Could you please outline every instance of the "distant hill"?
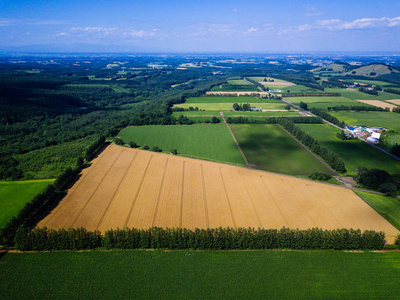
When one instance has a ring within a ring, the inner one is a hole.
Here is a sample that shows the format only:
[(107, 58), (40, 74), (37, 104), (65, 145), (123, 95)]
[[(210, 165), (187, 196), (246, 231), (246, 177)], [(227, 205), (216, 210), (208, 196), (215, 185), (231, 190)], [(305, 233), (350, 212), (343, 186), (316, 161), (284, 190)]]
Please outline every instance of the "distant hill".
[(313, 72), (334, 72), (341, 73), (348, 72), (351, 68), (352, 67), (348, 64), (343, 62), (336, 62), (325, 66), (321, 67), (311, 70)]
[(352, 70), (347, 72), (345, 75), (349, 75), (368, 76), (373, 77), (395, 73), (399, 73), (399, 71), (389, 65), (381, 64), (371, 64), (369, 65), (363, 66)]

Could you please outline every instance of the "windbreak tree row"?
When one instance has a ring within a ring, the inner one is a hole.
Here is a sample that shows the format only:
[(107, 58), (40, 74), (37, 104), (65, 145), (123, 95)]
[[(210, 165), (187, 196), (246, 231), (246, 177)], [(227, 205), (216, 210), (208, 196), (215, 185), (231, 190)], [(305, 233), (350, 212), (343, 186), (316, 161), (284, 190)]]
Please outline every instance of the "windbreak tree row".
[(170, 249), (221, 250), (275, 249), (324, 249), (343, 250), (372, 249), (376, 250), (383, 249), (385, 245), (385, 234), (381, 232), (346, 229), (325, 230), (317, 228), (305, 230), (283, 228), (279, 229), (230, 228), (198, 229), (193, 230), (182, 228), (169, 228), (165, 229), (157, 227), (142, 229), (129, 228), (106, 231), (103, 237), (98, 231), (93, 232), (87, 231), (83, 228), (77, 229), (67, 229), (54, 230), (36, 228), (31, 231), (22, 227), (19, 228), (15, 237), (15, 248), (25, 251), (64, 250), (76, 250), (101, 248), (112, 249)]

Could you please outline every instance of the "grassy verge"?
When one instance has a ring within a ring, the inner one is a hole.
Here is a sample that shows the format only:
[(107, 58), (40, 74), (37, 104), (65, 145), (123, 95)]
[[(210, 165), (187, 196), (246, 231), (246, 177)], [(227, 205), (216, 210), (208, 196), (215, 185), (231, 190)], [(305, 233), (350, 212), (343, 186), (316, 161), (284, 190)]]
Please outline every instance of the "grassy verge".
[(0, 291), (3, 299), (96, 299), (100, 298), (175, 299), (330, 299), (334, 298), (361, 299), (373, 298), (388, 299), (396, 298), (400, 291), (400, 252), (383, 253), (363, 252), (276, 251), (115, 251), (109, 252), (93, 251), (86, 252), (8, 253), (1, 258)]
[(19, 181), (0, 181), (0, 229), (14, 216), (19, 212), (28, 201), (32, 200), (34, 196), (42, 191), (48, 185), (53, 182), (52, 178), (51, 180)]

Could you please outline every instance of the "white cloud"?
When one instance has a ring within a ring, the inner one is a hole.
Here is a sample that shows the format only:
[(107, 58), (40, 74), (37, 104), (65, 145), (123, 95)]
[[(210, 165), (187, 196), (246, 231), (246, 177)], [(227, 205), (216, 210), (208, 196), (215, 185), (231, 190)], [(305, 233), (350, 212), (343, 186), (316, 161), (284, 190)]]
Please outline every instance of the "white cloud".
[(232, 8), (232, 12), (236, 13), (237, 12), (240, 10), (238, 8), (234, 8), (233, 10)]
[(244, 32), (245, 35), (257, 32), (260, 30), (257, 28), (252, 28), (254, 27), (251, 28)]
[(305, 16), (307, 17), (320, 16), (324, 14), (323, 12), (313, 12), (311, 13), (307, 13)]
[(13, 26), (15, 24), (16, 20), (12, 19), (0, 19), (0, 27), (3, 26)]
[(29, 19), (31, 20), (27, 20), (25, 23), (29, 25), (59, 25), (68, 24), (68, 22), (61, 20), (45, 20)]
[(365, 29), (374, 28), (389, 28), (397, 26), (400, 26), (400, 17), (391, 18), (383, 17), (381, 18), (364, 18), (358, 19), (351, 21), (344, 21), (337, 19), (323, 20), (319, 20), (312, 24), (306, 24), (285, 28), (283, 28), (277, 33), (281, 35), (290, 34), (315, 30), (329, 30), (329, 31)]
[(144, 30), (122, 29), (115, 27), (108, 28), (102, 27), (74, 27), (67, 29), (56, 34), (54, 36), (63, 37), (73, 37), (78, 38), (82, 37), (91, 38), (96, 38), (100, 39), (110, 37), (122, 37), (143, 38), (147, 38), (156, 36), (159, 30), (160, 29)]

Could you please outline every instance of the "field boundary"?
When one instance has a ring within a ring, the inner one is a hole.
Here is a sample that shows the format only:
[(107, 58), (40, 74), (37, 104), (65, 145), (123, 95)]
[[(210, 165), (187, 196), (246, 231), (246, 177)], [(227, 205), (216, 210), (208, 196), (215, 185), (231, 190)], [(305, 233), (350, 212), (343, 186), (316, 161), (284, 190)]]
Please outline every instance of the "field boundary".
[(238, 148), (238, 149), (242, 156), (244, 160), (247, 167), (247, 168), (251, 169), (252, 168), (247, 159), (244, 153), (240, 147), (240, 146), (234, 135), (234, 134), (229, 125), (226, 121), (224, 115), (222, 111), (221, 110), (220, 114), (223, 119), (224, 122), (232, 136), (233, 139)]

